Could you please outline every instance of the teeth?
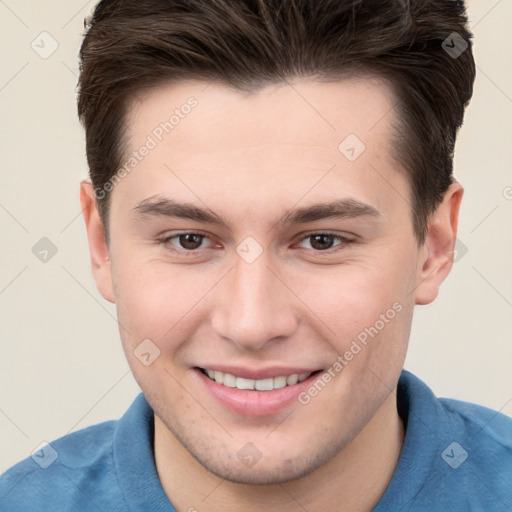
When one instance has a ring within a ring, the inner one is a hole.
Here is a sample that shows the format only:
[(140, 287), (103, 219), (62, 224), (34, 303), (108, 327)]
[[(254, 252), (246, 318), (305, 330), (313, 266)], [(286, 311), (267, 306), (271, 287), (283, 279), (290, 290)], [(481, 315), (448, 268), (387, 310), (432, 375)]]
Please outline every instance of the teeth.
[(255, 380), (242, 378), (237, 376), (236, 381), (236, 387), (239, 389), (245, 389), (254, 390), (255, 386)]
[(287, 378), (283, 376), (284, 377), (275, 377), (274, 379), (270, 379), (271, 381), (273, 380), (273, 385), (274, 389), (279, 389), (285, 387), (287, 384)]
[(286, 384), (289, 385), (293, 385), (297, 383), (298, 381), (298, 374), (294, 374), (289, 376), (286, 378)]
[(205, 371), (209, 378), (228, 387), (244, 390), (248, 390), (269, 391), (275, 389), (279, 389), (301, 382), (311, 375), (311, 372), (299, 374), (294, 374), (287, 376), (281, 376), (257, 380), (247, 379), (218, 371), (207, 369)]
[(261, 391), (268, 391), (274, 389), (274, 379), (272, 378), (265, 378), (267, 379), (263, 379), (255, 381), (255, 389)]
[(236, 377), (230, 374), (224, 374), (223, 384), (226, 386), (231, 387), (236, 387)]

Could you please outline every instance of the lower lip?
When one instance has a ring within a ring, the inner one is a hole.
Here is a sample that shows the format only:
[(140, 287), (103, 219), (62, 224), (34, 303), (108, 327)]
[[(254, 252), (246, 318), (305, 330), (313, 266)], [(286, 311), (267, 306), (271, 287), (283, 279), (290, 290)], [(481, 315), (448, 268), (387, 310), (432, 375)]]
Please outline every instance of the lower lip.
[(237, 414), (248, 416), (261, 416), (274, 414), (280, 412), (295, 402), (298, 402), (298, 397), (301, 392), (305, 391), (318, 376), (318, 372), (315, 372), (303, 381), (293, 385), (278, 389), (268, 391), (242, 390), (225, 386), (216, 382), (208, 377), (200, 370), (195, 367), (194, 371), (198, 376), (200, 380), (217, 401), (226, 408)]

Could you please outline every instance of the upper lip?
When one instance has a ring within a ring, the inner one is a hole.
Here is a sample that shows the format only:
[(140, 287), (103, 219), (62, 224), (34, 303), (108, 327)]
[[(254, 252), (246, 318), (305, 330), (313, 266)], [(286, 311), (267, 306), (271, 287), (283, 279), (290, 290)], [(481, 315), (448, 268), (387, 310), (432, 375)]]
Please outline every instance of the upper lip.
[(198, 368), (207, 369), (229, 374), (247, 379), (259, 380), (268, 378), (272, 378), (282, 376), (288, 376), (296, 374), (312, 373), (319, 370), (320, 368), (293, 367), (275, 366), (263, 368), (252, 368), (237, 366), (221, 365), (213, 364), (211, 365), (198, 366)]

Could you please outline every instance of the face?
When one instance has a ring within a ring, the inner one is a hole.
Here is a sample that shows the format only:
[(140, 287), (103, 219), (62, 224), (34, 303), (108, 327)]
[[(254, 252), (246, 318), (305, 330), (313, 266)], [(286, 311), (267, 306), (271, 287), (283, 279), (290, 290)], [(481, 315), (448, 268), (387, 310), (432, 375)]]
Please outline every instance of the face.
[[(206, 468), (223, 478), (240, 482), (263, 483), (285, 481), (307, 474), (342, 451), (380, 409), (395, 388), (404, 360), (415, 302), (428, 302), (424, 279), (428, 249), (419, 246), (412, 230), (411, 192), (405, 175), (391, 156), (392, 123), (395, 119), (391, 88), (375, 79), (349, 79), (329, 83), (307, 80), (268, 86), (248, 95), (220, 85), (192, 82), (157, 88), (134, 101), (128, 116), (130, 156), (139, 155), (115, 186), (111, 195), (109, 261), (94, 270), (103, 297), (116, 303), (123, 347), (134, 375), (155, 413), (157, 424)], [(172, 128), (165, 124), (175, 111)]]

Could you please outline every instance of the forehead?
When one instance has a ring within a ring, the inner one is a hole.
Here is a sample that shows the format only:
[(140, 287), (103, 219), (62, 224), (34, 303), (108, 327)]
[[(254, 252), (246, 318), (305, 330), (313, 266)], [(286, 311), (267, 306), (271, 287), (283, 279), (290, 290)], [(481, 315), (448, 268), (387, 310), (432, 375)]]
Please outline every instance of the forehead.
[[(135, 137), (153, 133), (156, 137), (171, 138), (178, 148), (192, 144), (205, 149), (214, 148), (218, 151), (225, 143), (230, 149), (240, 144), (246, 147), (255, 144), (292, 142), (333, 147), (349, 133), (357, 134), (362, 141), (387, 134), (395, 114), (393, 110), (394, 99), (391, 87), (386, 80), (368, 76), (347, 78), (329, 82), (322, 82), (313, 78), (298, 79), (265, 85), (252, 92), (245, 92), (226, 85), (197, 81), (188, 81), (156, 87), (137, 95), (128, 110), (127, 123), (131, 135)], [(158, 127), (170, 120), (172, 125), (172, 137), (164, 129), (163, 135)], [(198, 104), (191, 109), (186, 106), (192, 101)]]
[[(379, 209), (385, 187), (372, 198), (363, 196), (373, 195), (366, 185), (380, 181), (389, 170), (398, 166), (391, 158), (391, 127), (395, 119), (394, 100), (391, 88), (385, 81), (372, 78), (350, 78), (324, 83), (310, 78), (267, 85), (253, 92), (242, 92), (225, 85), (194, 81), (164, 85), (141, 94), (131, 105), (127, 117), (129, 150), (125, 162), (134, 154), (139, 154), (128, 175), (116, 189), (124, 190), (123, 198), (133, 206), (142, 199), (160, 194), (196, 202), (202, 198), (220, 198), (219, 208), (242, 206), (253, 200), (267, 209), (270, 203), (298, 200), (306, 194), (323, 198), (348, 196), (371, 202)], [(226, 204), (226, 189), (232, 193), (231, 202)], [(141, 159), (140, 151), (144, 146), (150, 147)]]

